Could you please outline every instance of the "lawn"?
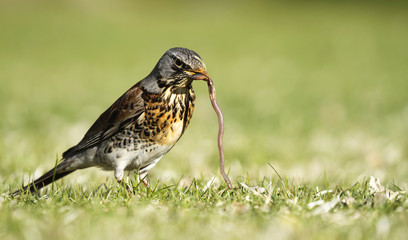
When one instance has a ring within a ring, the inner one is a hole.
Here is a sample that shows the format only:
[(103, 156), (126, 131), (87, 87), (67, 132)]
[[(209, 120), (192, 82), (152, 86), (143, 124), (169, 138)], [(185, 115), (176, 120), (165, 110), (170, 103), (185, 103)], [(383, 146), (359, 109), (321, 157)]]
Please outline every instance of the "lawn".
[[(142, 3), (131, 1), (78, 1), (1, 1), (0, 6), (0, 140), (0, 239), (9, 239), (249, 239), (404, 239), (408, 232), (408, 6), (404, 2), (382, 3), (378, 1), (333, 1), (288, 2), (272, 1), (229, 1)], [(78, 171), (33, 196), (28, 195), (12, 198), (6, 194), (52, 167), (64, 151), (78, 142), (96, 118), (129, 87), (146, 76), (166, 50), (176, 46), (188, 47), (199, 53), (204, 60), (216, 86), (218, 101), (225, 117), (224, 144), (227, 170), (235, 188), (227, 189), (219, 172), (217, 141), (217, 118), (209, 100), (206, 83), (194, 83), (197, 99), (193, 119), (183, 137), (149, 174), (149, 181), (154, 187), (153, 192), (138, 183), (132, 171), (126, 179), (133, 192), (116, 183), (112, 173), (94, 169)]]

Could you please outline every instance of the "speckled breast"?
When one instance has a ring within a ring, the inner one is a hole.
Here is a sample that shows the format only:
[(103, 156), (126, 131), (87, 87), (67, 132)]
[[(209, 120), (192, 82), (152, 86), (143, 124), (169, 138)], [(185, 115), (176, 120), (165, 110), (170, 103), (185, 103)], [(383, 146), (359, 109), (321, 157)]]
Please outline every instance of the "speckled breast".
[(150, 139), (156, 144), (169, 146), (170, 148), (177, 142), (184, 132), (190, 121), (194, 108), (195, 95), (192, 88), (180, 88), (176, 90), (169, 88), (160, 95), (150, 95), (145, 101), (146, 105), (145, 110), (143, 129), (141, 134), (143, 139)]

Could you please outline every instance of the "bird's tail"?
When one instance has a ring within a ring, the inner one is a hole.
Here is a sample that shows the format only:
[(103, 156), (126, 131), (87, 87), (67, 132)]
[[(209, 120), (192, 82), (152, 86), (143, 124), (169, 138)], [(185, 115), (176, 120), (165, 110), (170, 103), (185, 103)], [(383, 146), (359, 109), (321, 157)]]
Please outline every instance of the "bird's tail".
[(27, 193), (25, 192), (33, 193), (37, 192), (40, 189), (75, 171), (76, 170), (68, 170), (66, 169), (67, 165), (65, 161), (63, 162), (62, 162), (54, 168), (50, 170), (34, 181), (11, 194), (11, 195), (16, 196), (22, 193)]

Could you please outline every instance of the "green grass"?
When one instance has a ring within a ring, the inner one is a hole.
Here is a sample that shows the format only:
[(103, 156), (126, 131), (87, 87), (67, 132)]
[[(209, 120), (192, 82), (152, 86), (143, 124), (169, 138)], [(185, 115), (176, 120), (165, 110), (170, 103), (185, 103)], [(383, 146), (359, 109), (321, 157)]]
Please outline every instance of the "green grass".
[[(227, 190), (219, 173), (216, 141), (217, 119), (209, 101), (206, 84), (194, 83), (198, 98), (192, 122), (181, 140), (150, 173), (149, 180), (156, 188), (153, 193), (138, 185), (131, 173), (128, 183), (134, 187), (132, 194), (114, 181), (113, 173), (92, 169), (75, 172), (37, 196), (25, 195), (14, 199), (3, 194), (0, 198), (0, 239), (92, 238), (207, 239), (223, 238), (230, 239), (404, 239), (407, 233), (408, 221), (408, 150), (408, 67), (408, 7), (403, 2), (383, 3), (379, 1), (337, 2), (314, 1), (308, 2), (202, 2), (142, 3), (127, 1), (102, 1), (97, 4), (87, 1), (43, 1), (39, 3), (4, 1), (0, 3), (0, 87), (0, 193), (12, 191), (52, 167), (64, 150), (77, 143), (99, 114), (127, 89), (148, 74), (161, 55), (169, 48), (177, 46), (188, 47), (198, 52), (205, 61), (216, 86), (218, 102), (225, 115), (226, 127), (224, 142), (227, 168), (235, 189)], [(374, 188), (372, 176), (381, 179), (383, 187)], [(275, 166), (283, 181), (269, 165)]]
[(34, 238), (79, 238), (106, 239), (118, 237), (165, 239), (169, 238), (186, 239), (201, 239), (216, 238), (231, 239), (256, 237), (268, 239), (275, 238), (325, 239), (329, 237), (358, 239), (363, 238), (403, 237), (407, 230), (399, 226), (407, 223), (408, 195), (395, 186), (390, 187), (395, 191), (373, 186), (374, 179), (364, 179), (351, 186), (337, 187), (327, 190), (319, 190), (319, 186), (296, 184), (287, 179), (266, 178), (257, 180), (256, 187), (250, 187), (250, 182), (239, 182), (232, 191), (225, 187), (214, 184), (211, 178), (207, 183), (202, 180), (195, 180), (188, 184), (177, 182), (157, 184), (152, 192), (136, 182), (128, 181), (134, 192), (127, 191), (125, 187), (110, 181), (106, 184), (85, 189), (82, 185), (67, 187), (58, 186), (45, 192), (39, 196), (24, 195), (15, 199), (2, 200), (4, 206), (1, 216), (3, 236), (10, 239), (14, 237)]

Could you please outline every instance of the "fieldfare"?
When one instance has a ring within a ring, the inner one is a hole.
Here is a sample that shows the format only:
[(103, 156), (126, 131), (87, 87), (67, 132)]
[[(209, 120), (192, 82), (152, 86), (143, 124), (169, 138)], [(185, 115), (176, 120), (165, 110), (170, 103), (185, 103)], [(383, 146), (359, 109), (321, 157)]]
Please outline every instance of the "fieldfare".
[(121, 182), (126, 170), (137, 170), (142, 179), (177, 142), (183, 134), (189, 123), (194, 109), (195, 95), (192, 86), (193, 80), (209, 80), (209, 76), (206, 70), (206, 66), (200, 56), (193, 51), (185, 48), (172, 48), (165, 52), (149, 75), (128, 90), (105, 111), (99, 117), (86, 133), (82, 140), (76, 145), (64, 152), (62, 160), (57, 166), (15, 193), (16, 194), (22, 191), (34, 192), (55, 181), (77, 170), (92, 167), (97, 167), (107, 170), (113, 170), (116, 181)]

